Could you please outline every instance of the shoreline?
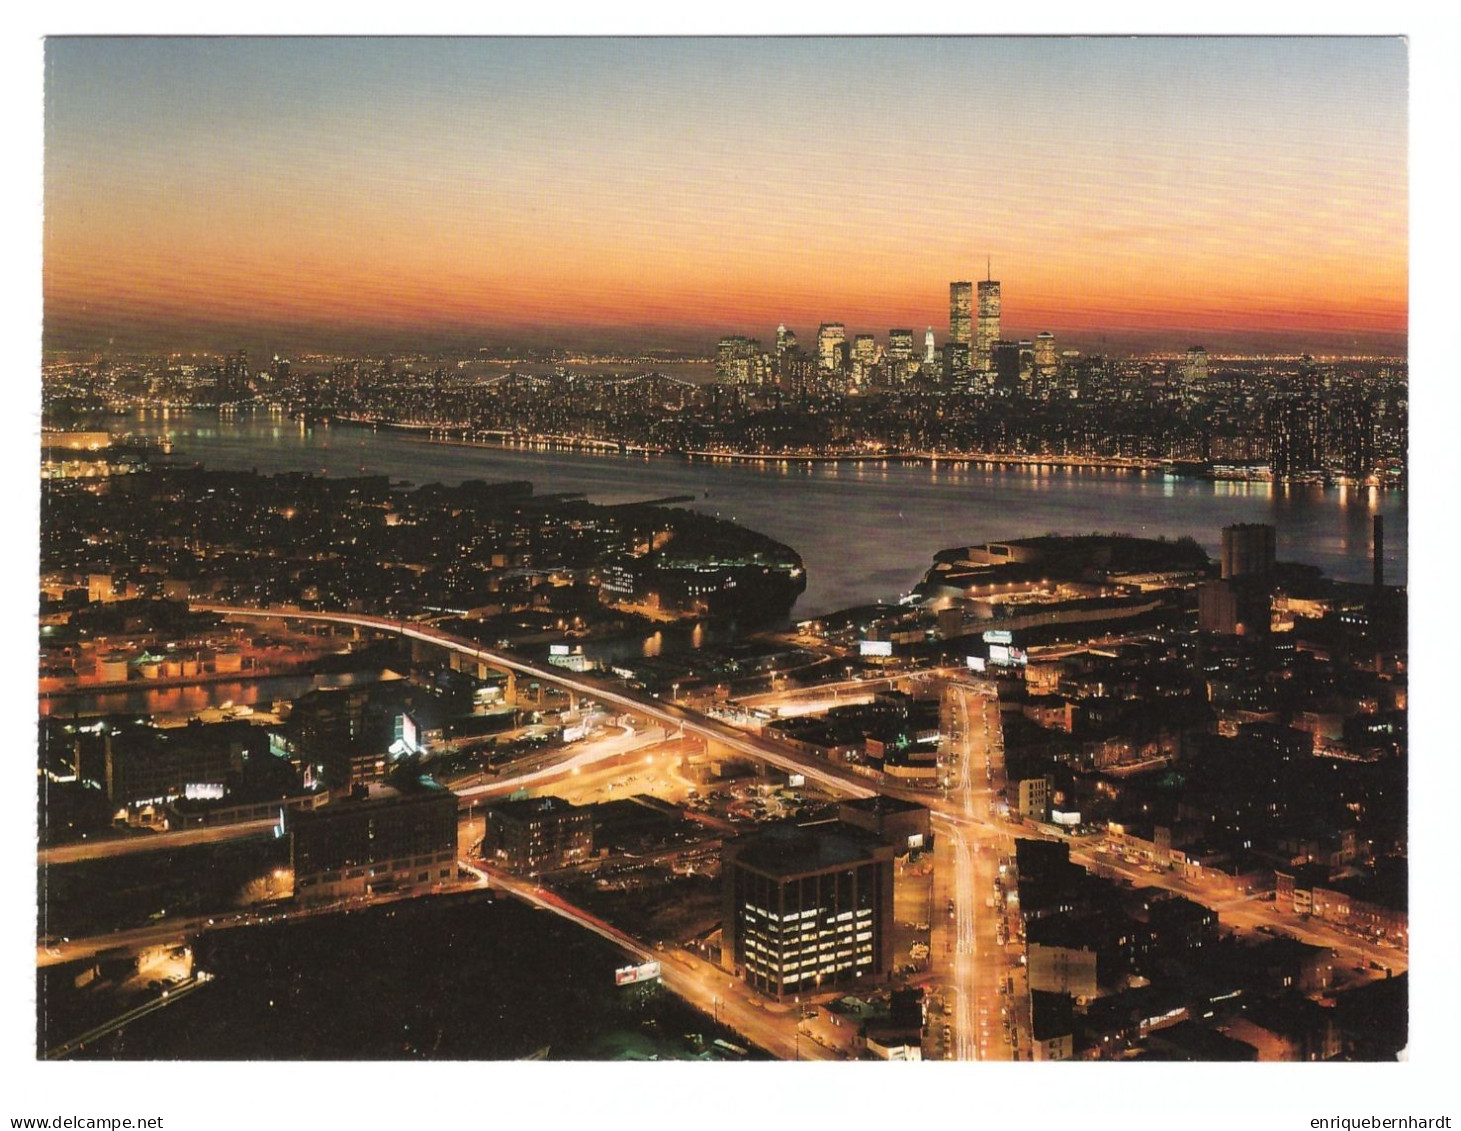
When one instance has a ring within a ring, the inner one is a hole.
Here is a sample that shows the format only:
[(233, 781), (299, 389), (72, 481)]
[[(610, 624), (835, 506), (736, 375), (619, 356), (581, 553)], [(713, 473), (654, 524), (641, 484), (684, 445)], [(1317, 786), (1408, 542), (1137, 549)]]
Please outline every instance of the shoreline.
[[(1049, 455), (1018, 455), (1003, 453), (945, 453), (921, 451), (893, 451), (874, 453), (765, 453), (663, 448), (630, 443), (553, 434), (527, 440), (502, 431), (486, 431), (338, 416), (326, 423), (424, 435), (425, 442), (495, 450), (565, 450), (584, 453), (670, 459), (688, 463), (715, 462), (767, 465), (797, 465), (892, 463), (936, 468), (940, 465), (1071, 469), (1158, 473), (1212, 482), (1259, 483), (1406, 491), (1405, 479), (1389, 482), (1356, 482), (1342, 478), (1313, 477), (1282, 479), (1267, 475), (1220, 475), (1201, 462), (1121, 457), (1102, 458)], [(475, 440), (472, 435), (498, 438)]]

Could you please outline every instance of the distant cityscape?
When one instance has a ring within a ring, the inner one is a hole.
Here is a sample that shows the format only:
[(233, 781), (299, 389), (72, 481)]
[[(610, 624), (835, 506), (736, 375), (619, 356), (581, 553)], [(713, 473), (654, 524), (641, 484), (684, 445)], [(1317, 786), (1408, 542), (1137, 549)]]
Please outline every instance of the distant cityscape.
[[(1445, 901), (1411, 885), (1407, 41), (1364, 37), (574, 37), (52, 37), (45, 42), (45, 214), (38, 482), (36, 864), (34, 1057), (174, 1065), (87, 1085), (135, 1126), (176, 1128), (177, 1062), (248, 1062), (259, 1088), (236, 1106), (229, 1086), (199, 1100), (199, 1126), (353, 1120), (365, 1126), (515, 1114), (578, 1123), (577, 1100), (641, 1121), (944, 1118), (1099, 1121), (1104, 1096), (1122, 1126), (1154, 1118), (1338, 1127), (1368, 1073), (1260, 1092), (1249, 1072), (1174, 1099), (1119, 1085), (1051, 1096), (933, 1070), (900, 1092), (857, 1070), (859, 1087), (769, 1089), (735, 1071), (682, 1107), (664, 1086), (462, 1071), (418, 1081), (345, 1061), (1362, 1063), (1410, 1059), (1414, 1026), (1409, 914)], [(1381, 1113), (1389, 1126), (1447, 1126), (1415, 1105), (1410, 1072)], [(259, 1071), (259, 1062), (321, 1062), (305, 1073)]]
[(1025, 341), (1000, 338), (1000, 282), (971, 282), (950, 283), (949, 330), (941, 347), (931, 326), (917, 349), (912, 328), (851, 335), (841, 322), (822, 323), (809, 349), (782, 324), (771, 349), (746, 336), (723, 337), (710, 357), (656, 365), (654, 359), (575, 359), (551, 350), (529, 356), (275, 357), (260, 365), (243, 350), (212, 358), (168, 356), (54, 360), (46, 368), (44, 398), (48, 415), (123, 412), (140, 407), (274, 408), (287, 416), (417, 429), (459, 440), (538, 443), (754, 459), (865, 458), (966, 459), (1168, 469), (1215, 479), (1389, 485), (1406, 481), (1408, 440), (1407, 366), (1404, 358), (1210, 357), (1200, 345), (1169, 357), (1103, 357), (1060, 348), (1050, 332)]

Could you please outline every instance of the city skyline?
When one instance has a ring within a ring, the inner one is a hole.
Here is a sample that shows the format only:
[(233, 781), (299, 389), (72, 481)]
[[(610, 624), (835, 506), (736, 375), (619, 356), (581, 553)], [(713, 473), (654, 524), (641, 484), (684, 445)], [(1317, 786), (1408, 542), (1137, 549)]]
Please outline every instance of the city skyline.
[[(1363, 1063), (1436, 1061), (1448, 1004), (1425, 949), (1449, 857), (1424, 850), (1437, 829), (1434, 630), (1424, 493), (1434, 486), (1427, 312), (1442, 246), (1425, 206), (1433, 73), (1451, 68), (1442, 38), (1375, 8), (1326, 37), (1274, 8), (1255, 35), (1233, 9), (1194, 14), (1173, 37), (1072, 9), (1060, 35), (950, 35), (1052, 12), (890, 9), (874, 35), (850, 10), (730, 16), (770, 34), (719, 36), (698, 11), (569, 9), (502, 19), (547, 35), (455, 37), (423, 8), (408, 36), (340, 36), (300, 8), (277, 37), (251, 8), (244, 36), (205, 11), (185, 34), (97, 35), (68, 11), (29, 43), (30, 122), (44, 183), (19, 178), (42, 214), (31, 440), (18, 482), (38, 544), (22, 548), (18, 716), (37, 736), (18, 821), (36, 900), (19, 929), (15, 1051), (32, 1081), (15, 1124), (233, 1125), (261, 1109), (220, 1103), (238, 1063), (264, 1066), (266, 1119), (420, 1120), (420, 1096), (379, 1086), (379, 1064), (446, 1060), (494, 1082), (526, 1060), (568, 1089), (517, 1092), (558, 1121), (604, 1122), (622, 1072), (586, 1090), (575, 1066), (631, 1062), (944, 1062), (901, 1091), (853, 1069), (861, 1088), (757, 1088), (757, 1070), (720, 1069), (729, 1111), (979, 1112), (1028, 1123), (1028, 1095), (978, 1084), (1052, 1062), (1173, 1065), (1228, 1084), (1217, 1101), (1156, 1084), (1075, 1093), (1085, 1123), (1228, 1122), (1250, 1108), (1309, 1127), (1388, 1121), (1449, 1127), (1439, 1096), (1377, 1094)], [(667, 1072), (630, 1120), (683, 1125), (710, 1095)], [(52, 1060), (104, 1081), (74, 1096), (54, 1087)], [(1319, 1093), (1271, 1064), (1326, 1062)]]
[(269, 338), (287, 349), (315, 345), (595, 344), (707, 349), (720, 334), (843, 321), (851, 332), (931, 324), (945, 338), (949, 280), (984, 277), (988, 259), (1004, 285), (1006, 337), (1047, 331), (1085, 349), (1186, 347), (1404, 353), (1407, 322), (1406, 58), (1401, 39), (991, 39), (345, 40), (52, 39), (47, 43), (45, 290), (47, 347), (168, 347)]

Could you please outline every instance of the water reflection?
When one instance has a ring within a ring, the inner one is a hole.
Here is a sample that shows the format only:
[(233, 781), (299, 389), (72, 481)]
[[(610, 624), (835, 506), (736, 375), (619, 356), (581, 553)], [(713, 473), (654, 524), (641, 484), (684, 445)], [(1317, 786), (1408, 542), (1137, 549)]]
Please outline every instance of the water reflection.
[(1246, 521), (1275, 524), (1280, 557), (1314, 564), (1333, 576), (1360, 582), (1369, 579), (1368, 545), (1371, 514), (1384, 513), (1387, 527), (1387, 577), (1403, 584), (1406, 576), (1407, 507), (1406, 492), (1375, 488), (1349, 488), (1206, 480), (1096, 468), (1002, 465), (944, 460), (926, 464), (879, 460), (875, 471), (858, 463), (807, 461), (753, 463), (555, 449), (525, 444), (510, 448), (432, 443), (419, 435), (390, 430), (278, 428), (276, 418), (261, 410), (222, 421), (193, 413), (176, 413), (167, 425), (153, 416), (135, 429), (145, 434), (174, 434), (174, 459), (228, 469), (358, 475), (366, 446), (371, 471), (416, 483), (530, 479), (538, 493), (577, 492), (607, 504), (678, 495), (693, 496), (693, 508), (730, 517), (796, 548), (808, 566), (808, 589), (793, 612), (804, 618), (911, 588), (940, 548), (1036, 534), (1123, 530), (1167, 537), (1193, 536), (1216, 557), (1222, 526)]

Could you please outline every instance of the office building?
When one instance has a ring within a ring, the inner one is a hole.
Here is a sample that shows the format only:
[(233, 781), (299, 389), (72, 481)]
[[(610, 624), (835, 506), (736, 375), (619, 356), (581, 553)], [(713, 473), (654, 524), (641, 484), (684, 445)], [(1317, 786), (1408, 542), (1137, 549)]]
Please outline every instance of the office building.
[(950, 282), (950, 316), (949, 341), (967, 346), (973, 345), (972, 328), (972, 315), (973, 285), (967, 281)]
[(818, 367), (824, 372), (843, 372), (846, 367), (847, 354), (846, 331), (843, 323), (824, 323), (819, 326), (817, 348)]
[(914, 332), (910, 329), (891, 329), (889, 332), (887, 354), (889, 359), (895, 361), (908, 361), (914, 358)]
[(944, 345), (944, 370), (946, 378), (951, 382), (958, 382), (968, 377), (971, 368), (970, 361), (970, 348), (967, 344), (950, 341)]
[(1188, 349), (1184, 369), (1184, 379), (1189, 383), (1201, 383), (1206, 380), (1208, 373), (1208, 359), (1205, 349), (1200, 346), (1193, 346)]
[(924, 350), (923, 361), (926, 366), (934, 366), (937, 362), (937, 357), (934, 332), (930, 326), (926, 331), (924, 342)]
[(978, 283), (978, 321), (974, 355), (974, 363), (977, 368), (988, 370), (994, 367), (994, 354), (996, 345), (1000, 340), (1001, 295), (999, 281), (988, 280)]
[(837, 822), (805, 828), (790, 824), (772, 826), (749, 836), (726, 841), (723, 852), (722, 964), (763, 994), (779, 998), (841, 986), (862, 984), (888, 977), (895, 961), (892, 949), (894, 860), (899, 848), (861, 830)]
[(1054, 373), (1058, 366), (1058, 361), (1054, 336), (1050, 331), (1038, 333), (1034, 341), (1034, 365), (1036, 370), (1043, 375)]
[(456, 796), (430, 778), (401, 775), (392, 784), (374, 783), (358, 786), (315, 811), (292, 813), (288, 819), (296, 898), (306, 903), (393, 892), (407, 892), (448, 882), (454, 879), (458, 824)]
[(999, 341), (994, 343), (991, 356), (995, 391), (1003, 395), (1013, 395), (1022, 391), (1020, 346), (1018, 342), (1006, 341)]

